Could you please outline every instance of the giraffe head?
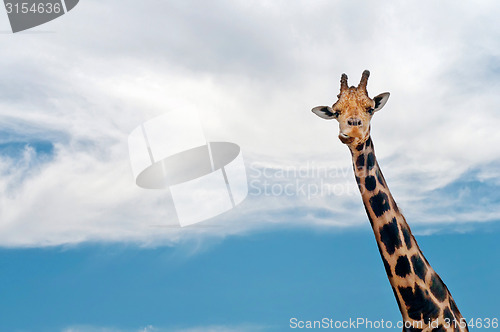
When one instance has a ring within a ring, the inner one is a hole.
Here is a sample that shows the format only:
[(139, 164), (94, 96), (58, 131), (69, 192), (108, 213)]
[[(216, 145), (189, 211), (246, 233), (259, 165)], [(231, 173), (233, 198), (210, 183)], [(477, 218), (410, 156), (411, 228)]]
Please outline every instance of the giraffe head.
[(348, 86), (346, 73), (341, 75), (341, 86), (337, 101), (331, 107), (327, 106), (319, 106), (312, 109), (312, 112), (325, 119), (337, 119), (339, 123), (339, 138), (345, 145), (356, 146), (365, 142), (370, 135), (370, 122), (373, 114), (381, 109), (385, 104), (389, 97), (389, 93), (387, 92), (378, 95), (372, 99), (368, 96), (367, 87), (367, 81), (370, 74), (368, 70), (364, 70), (361, 80), (357, 87), (352, 86)]

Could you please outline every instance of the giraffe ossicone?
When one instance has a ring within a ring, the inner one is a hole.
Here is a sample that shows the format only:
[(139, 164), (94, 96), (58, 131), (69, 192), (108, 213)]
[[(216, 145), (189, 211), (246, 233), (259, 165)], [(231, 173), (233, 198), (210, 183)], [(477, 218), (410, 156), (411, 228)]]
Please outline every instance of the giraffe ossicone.
[(367, 215), (373, 230), (381, 257), (391, 286), (404, 322), (403, 331), (469, 331), (466, 322), (457, 307), (448, 289), (439, 276), (432, 268), (420, 249), (404, 217), (400, 211), (389, 189), (376, 159), (373, 143), (370, 134), (370, 122), (373, 115), (385, 105), (389, 97), (389, 92), (382, 93), (372, 98), (368, 97), (367, 84), (370, 73), (365, 69), (358, 87), (348, 86), (346, 73), (341, 75), (341, 88), (336, 101), (332, 106), (320, 106), (313, 108), (312, 112), (325, 119), (336, 119), (339, 123), (339, 140), (348, 146), (351, 152), (355, 178), (359, 187)]

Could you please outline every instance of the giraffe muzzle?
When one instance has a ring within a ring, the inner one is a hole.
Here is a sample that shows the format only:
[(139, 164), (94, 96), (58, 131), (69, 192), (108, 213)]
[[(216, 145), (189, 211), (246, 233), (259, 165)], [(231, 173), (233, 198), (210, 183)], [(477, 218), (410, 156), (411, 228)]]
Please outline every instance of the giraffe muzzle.
[(344, 133), (340, 133), (338, 136), (338, 137), (342, 143), (347, 144), (348, 144), (352, 143), (355, 139), (355, 138), (348, 135)]

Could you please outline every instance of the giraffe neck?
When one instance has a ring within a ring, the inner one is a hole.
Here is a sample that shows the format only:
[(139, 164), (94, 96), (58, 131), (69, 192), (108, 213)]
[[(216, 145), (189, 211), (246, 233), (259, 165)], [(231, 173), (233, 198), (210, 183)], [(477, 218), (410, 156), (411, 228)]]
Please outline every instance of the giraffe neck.
[[(371, 224), (382, 260), (404, 321), (415, 327), (420, 327), (425, 330), (440, 326), (447, 330), (453, 331), (446, 322), (452, 325), (455, 319), (459, 324), (462, 317), (448, 289), (423, 255), (405, 219), (392, 196), (386, 183), (376, 159), (372, 141), (370, 136), (366, 142), (356, 147), (350, 147), (352, 155), (355, 176), (369, 220)], [(461, 327), (457, 325), (457, 331), (467, 331), (467, 326)]]

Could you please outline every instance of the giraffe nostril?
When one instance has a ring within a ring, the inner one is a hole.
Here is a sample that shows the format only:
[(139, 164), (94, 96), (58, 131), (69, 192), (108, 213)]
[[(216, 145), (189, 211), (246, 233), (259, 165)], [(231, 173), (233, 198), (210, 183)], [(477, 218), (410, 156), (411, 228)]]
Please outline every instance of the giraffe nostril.
[(356, 118), (349, 118), (347, 121), (348, 125), (351, 126), (360, 126), (362, 125), (362, 121), (360, 119)]

